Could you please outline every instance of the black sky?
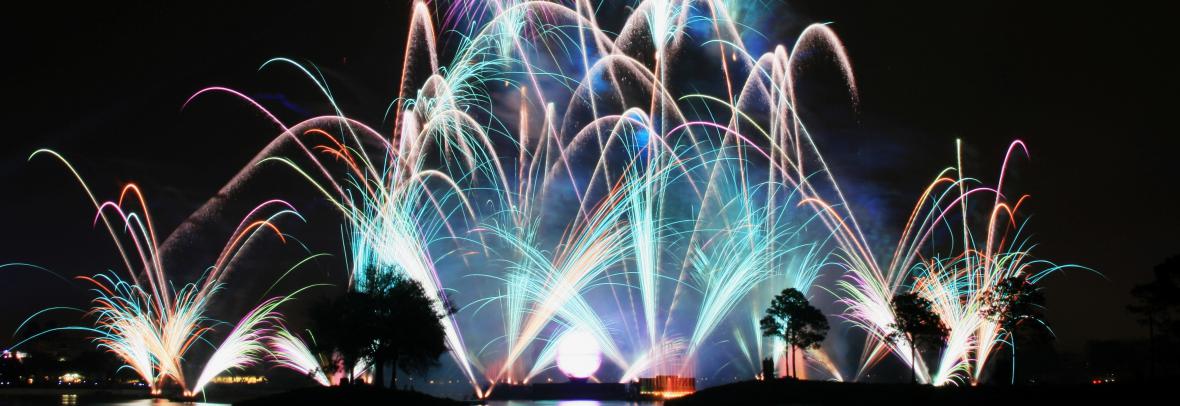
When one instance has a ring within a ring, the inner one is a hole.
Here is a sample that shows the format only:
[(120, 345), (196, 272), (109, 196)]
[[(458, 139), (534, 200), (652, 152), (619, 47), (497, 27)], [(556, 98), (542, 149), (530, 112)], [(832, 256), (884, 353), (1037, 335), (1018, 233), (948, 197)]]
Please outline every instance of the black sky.
[[(851, 187), (855, 203), (877, 208), (866, 222), (895, 228), (914, 197), (938, 170), (953, 162), (953, 139), (962, 138), (986, 181), (1011, 139), (1025, 139), (1033, 156), (1013, 173), (1020, 191), (1031, 194), (1032, 227), (1041, 257), (1093, 267), (1106, 278), (1077, 271), (1048, 278), (1049, 317), (1063, 346), (1076, 349), (1089, 340), (1138, 338), (1144, 334), (1125, 312), (1130, 286), (1147, 278), (1151, 266), (1180, 251), (1180, 215), (1176, 215), (1177, 146), (1175, 126), (1176, 64), (1170, 58), (1177, 37), (1167, 11), (1150, 4), (1089, 6), (1068, 2), (879, 2), (789, 1), (779, 4), (768, 33), (772, 41), (790, 44), (808, 22), (831, 22), (849, 50), (860, 87), (861, 103), (854, 117), (818, 112), (812, 125), (820, 144), (842, 158), (833, 169), (863, 187)], [(409, 4), (403, 0), (346, 6), (324, 2), (141, 4), (44, 4), (3, 16), (5, 140), (1, 149), (0, 262), (21, 261), (41, 264), (68, 275), (97, 273), (116, 265), (106, 235), (90, 226), (94, 213), (63, 169), (49, 161), (25, 162), (29, 153), (40, 146), (60, 150), (75, 163), (101, 195), (111, 197), (124, 182), (135, 181), (147, 189), (160, 228), (172, 229), (215, 192), (276, 134), (274, 129), (248, 107), (223, 98), (179, 109), (186, 98), (204, 86), (226, 85), (262, 99), (288, 122), (327, 111), (309, 82), (288, 70), (256, 70), (262, 62), (277, 55), (312, 62), (323, 70), (347, 113), (369, 123), (380, 123), (396, 88)], [(66, 285), (31, 271), (0, 269), (0, 304), (15, 310), (0, 317), (0, 331), (9, 331), (22, 316), (73, 295)], [(319, 249), (339, 250), (328, 234)]]

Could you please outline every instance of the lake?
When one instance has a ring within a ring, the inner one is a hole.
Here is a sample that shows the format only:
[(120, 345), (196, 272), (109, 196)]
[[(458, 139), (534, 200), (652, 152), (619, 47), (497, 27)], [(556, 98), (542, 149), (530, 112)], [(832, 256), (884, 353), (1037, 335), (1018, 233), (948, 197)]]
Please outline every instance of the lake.
[[(189, 402), (181, 402), (164, 399), (130, 399), (126, 400), (96, 399), (83, 394), (6, 394), (0, 391), (0, 406), (168, 406), (225, 406), (229, 403)], [(660, 402), (606, 401), (582, 400), (543, 400), (537, 401), (521, 400), (511, 401), (492, 401), (487, 403), (488, 406), (651, 406), (660, 405)]]
[(0, 406), (123, 406), (228, 406), (228, 403), (184, 402), (180, 402), (163, 399), (114, 399), (107, 397), (96, 397), (86, 393), (34, 394), (27, 394), (23, 393), (17, 394), (0, 392)]
[(647, 406), (660, 405), (662, 402), (613, 401), (577, 400), (563, 400), (559, 401), (553, 400), (540, 400), (536, 401), (526, 400), (516, 400), (514, 401), (492, 401), (487, 403), (488, 406)]
[[(147, 393), (141, 390), (133, 389), (95, 390), (87, 388), (1, 388), (0, 393), (0, 406), (162, 406), (225, 406), (238, 399), (249, 399), (268, 393), (264, 391), (256, 393), (250, 392), (218, 393), (212, 398), (220, 402), (186, 402), (163, 399), (139, 398)], [(663, 402), (641, 401), (549, 400), (499, 400), (486, 402), (487, 406), (660, 406)]]

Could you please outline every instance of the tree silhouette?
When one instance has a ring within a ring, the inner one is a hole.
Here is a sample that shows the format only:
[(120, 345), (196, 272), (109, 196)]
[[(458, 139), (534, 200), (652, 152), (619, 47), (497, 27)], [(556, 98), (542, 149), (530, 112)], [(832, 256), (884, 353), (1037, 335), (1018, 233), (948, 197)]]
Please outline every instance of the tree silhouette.
[(379, 386), (384, 386), (384, 365), (391, 365), (392, 382), (395, 386), (399, 370), (412, 374), (423, 373), (438, 365), (438, 358), (447, 351), (443, 318), (455, 311), (452, 305), (444, 302), (441, 313), (436, 307), (436, 302), (427, 295), (420, 283), (385, 271), (370, 281), (369, 288), (374, 322), (372, 355), (373, 363), (376, 368), (375, 380)]
[(1010, 338), (1011, 358), (1011, 385), (1016, 383), (1016, 358), (1018, 330), (1030, 320), (1035, 325), (1044, 325), (1043, 318), (1043, 313), (1045, 298), (1042, 292), (1028, 280), (1027, 274), (1005, 278), (984, 296), (982, 312), (984, 316), (1000, 325)]
[(365, 362), (375, 368), (373, 379), (378, 386), (385, 386), (385, 366), (391, 365), (392, 382), (396, 382), (398, 370), (410, 373), (423, 373), (438, 365), (438, 358), (447, 351), (443, 318), (454, 312), (454, 306), (448, 303), (437, 305), (419, 283), (392, 272), (371, 269), (367, 274), (361, 291), (350, 291), (332, 300), (325, 300), (313, 307), (311, 316), (314, 328), (318, 332), (314, 350), (332, 362), (324, 367), (327, 374), (342, 368), (346, 378), (343, 382), (351, 382), (352, 372), (358, 363)]
[[(341, 368), (344, 377), (341, 383), (352, 383), (353, 372), (357, 364), (368, 356), (372, 341), (372, 331), (374, 327), (369, 296), (365, 293), (350, 291), (334, 299), (324, 299), (311, 308), (311, 319), (314, 330), (318, 332), (314, 350), (322, 355), (324, 359), (333, 360), (331, 364), (325, 366), (325, 372), (331, 374)], [(335, 364), (338, 355), (341, 365)]]
[(909, 343), (911, 355), (911, 382), (916, 383), (916, 371), (918, 356), (917, 348), (921, 346), (924, 350), (934, 348), (941, 347), (946, 341), (949, 331), (938, 314), (933, 311), (933, 306), (931, 302), (915, 293), (895, 295), (892, 302), (895, 322), (890, 324), (891, 332), (887, 338), (895, 342), (905, 339)]
[(767, 315), (759, 322), (763, 335), (782, 338), (786, 344), (789, 371), (792, 378), (798, 377), (795, 372), (794, 352), (795, 346), (802, 349), (813, 348), (819, 348), (829, 329), (827, 319), (820, 310), (810, 305), (805, 296), (799, 291), (793, 288), (787, 288), (773, 299), (770, 306), (766, 311)]
[(1139, 321), (1148, 327), (1149, 351), (1149, 377), (1153, 379), (1157, 378), (1158, 341), (1161, 337), (1170, 342), (1180, 330), (1175, 317), (1180, 308), (1180, 254), (1167, 259), (1162, 263), (1153, 268), (1153, 281), (1144, 284), (1136, 285), (1131, 291), (1132, 296), (1136, 299), (1136, 303), (1128, 306), (1128, 311), (1141, 316)]

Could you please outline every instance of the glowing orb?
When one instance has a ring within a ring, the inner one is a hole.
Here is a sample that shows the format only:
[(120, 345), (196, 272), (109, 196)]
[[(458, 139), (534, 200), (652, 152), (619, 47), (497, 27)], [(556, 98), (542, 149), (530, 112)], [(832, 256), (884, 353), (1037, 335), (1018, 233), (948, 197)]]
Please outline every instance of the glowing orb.
[(562, 335), (558, 343), (556, 359), (558, 368), (569, 377), (583, 379), (590, 377), (599, 368), (601, 361), (598, 343), (593, 335), (581, 330), (573, 330)]

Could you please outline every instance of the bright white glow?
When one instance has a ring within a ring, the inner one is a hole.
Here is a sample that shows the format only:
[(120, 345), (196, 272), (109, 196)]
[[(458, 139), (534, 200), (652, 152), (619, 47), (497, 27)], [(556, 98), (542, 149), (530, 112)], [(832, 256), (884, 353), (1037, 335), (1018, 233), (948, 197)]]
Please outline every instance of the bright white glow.
[(558, 368), (569, 377), (582, 379), (590, 377), (600, 367), (601, 361), (598, 341), (591, 334), (583, 330), (574, 330), (564, 333), (558, 343), (556, 360)]

